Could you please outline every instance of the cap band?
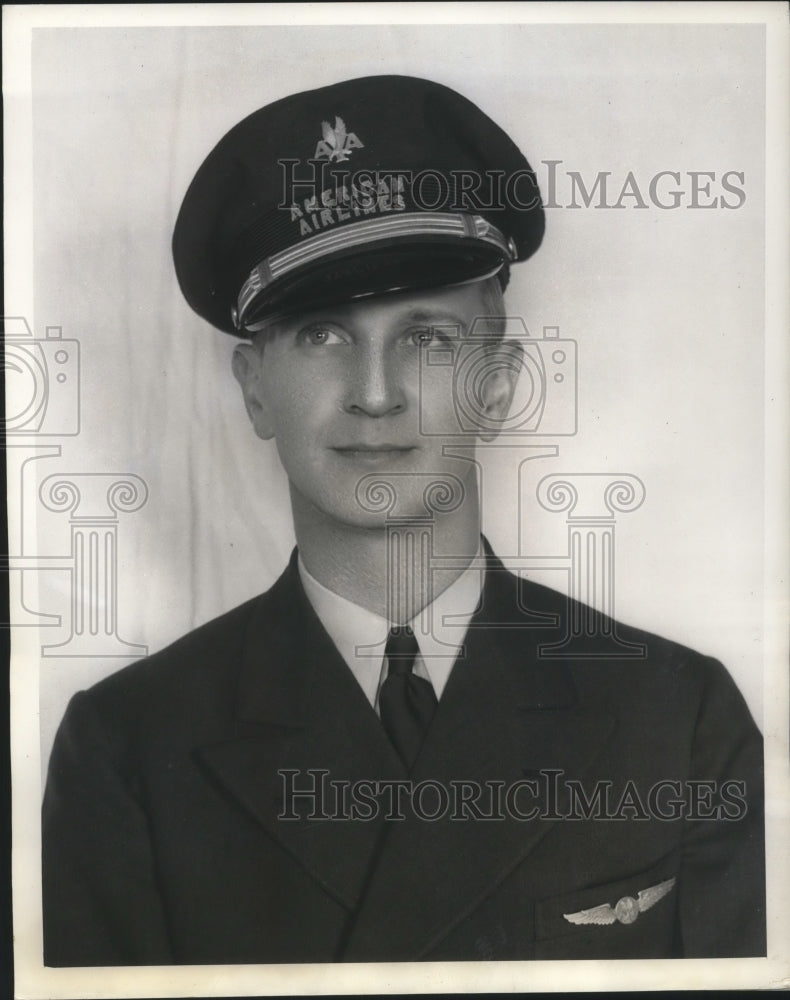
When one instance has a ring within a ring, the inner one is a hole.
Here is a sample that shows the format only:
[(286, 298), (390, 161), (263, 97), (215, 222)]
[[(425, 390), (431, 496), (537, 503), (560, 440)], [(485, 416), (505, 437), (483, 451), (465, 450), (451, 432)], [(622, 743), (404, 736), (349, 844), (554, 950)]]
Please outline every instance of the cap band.
[(375, 242), (406, 237), (448, 237), (488, 242), (496, 247), (507, 261), (515, 261), (517, 254), (512, 240), (507, 240), (498, 228), (482, 217), (459, 213), (439, 213), (421, 212), (393, 217), (368, 219), (346, 225), (337, 230), (318, 234), (293, 247), (266, 258), (253, 269), (240, 290), (235, 308), (231, 310), (233, 321), (237, 329), (244, 329), (246, 311), (261, 291), (283, 276), (329, 255)]

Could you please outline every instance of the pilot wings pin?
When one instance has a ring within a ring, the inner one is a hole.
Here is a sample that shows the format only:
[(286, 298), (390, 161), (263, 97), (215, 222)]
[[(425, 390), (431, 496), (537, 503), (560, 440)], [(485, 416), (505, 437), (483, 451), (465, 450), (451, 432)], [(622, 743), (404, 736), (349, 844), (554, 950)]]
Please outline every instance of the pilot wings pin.
[(580, 924), (609, 925), (617, 921), (623, 924), (631, 924), (636, 920), (640, 913), (644, 913), (670, 892), (677, 879), (673, 877), (656, 885), (640, 891), (637, 898), (629, 896), (624, 896), (613, 906), (607, 903), (573, 913), (563, 914), (564, 919), (573, 924)]

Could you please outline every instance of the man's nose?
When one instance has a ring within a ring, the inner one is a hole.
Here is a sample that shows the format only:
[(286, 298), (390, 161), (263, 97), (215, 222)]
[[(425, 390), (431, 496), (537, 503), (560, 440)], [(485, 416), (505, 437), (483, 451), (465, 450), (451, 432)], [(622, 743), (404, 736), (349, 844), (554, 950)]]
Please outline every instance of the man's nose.
[(375, 417), (396, 414), (405, 410), (407, 397), (405, 391), (403, 366), (395, 351), (382, 344), (359, 345), (355, 348), (346, 397), (345, 408), (348, 412)]

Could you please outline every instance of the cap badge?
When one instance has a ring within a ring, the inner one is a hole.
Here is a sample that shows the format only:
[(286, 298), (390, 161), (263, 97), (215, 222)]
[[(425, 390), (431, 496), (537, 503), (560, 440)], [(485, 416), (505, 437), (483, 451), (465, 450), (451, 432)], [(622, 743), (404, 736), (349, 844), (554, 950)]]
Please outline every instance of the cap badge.
[(323, 138), (317, 143), (313, 159), (320, 160), (325, 159), (331, 162), (342, 162), (348, 160), (351, 154), (355, 148), (362, 148), (364, 145), (353, 132), (347, 132), (345, 124), (342, 118), (336, 116), (334, 128), (326, 121), (322, 121), (322, 132)]

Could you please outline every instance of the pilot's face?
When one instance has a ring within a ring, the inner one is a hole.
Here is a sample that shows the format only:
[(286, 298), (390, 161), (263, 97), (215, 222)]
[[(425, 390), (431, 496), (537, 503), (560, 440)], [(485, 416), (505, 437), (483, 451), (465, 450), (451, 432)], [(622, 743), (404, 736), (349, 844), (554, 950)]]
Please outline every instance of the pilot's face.
[[(476, 317), (489, 315), (481, 282), (454, 288), (392, 294), (319, 309), (276, 322), (253, 344), (237, 348), (233, 363), (256, 433), (265, 440), (273, 437), (291, 485), (293, 499), (302, 509), (311, 507), (333, 520), (362, 527), (380, 527), (386, 514), (411, 516), (451, 509), (467, 490), (476, 488), (472, 462), (474, 438), (467, 420), (459, 424), (454, 373), (461, 352), (474, 349), (465, 339)], [(505, 417), (513, 392), (512, 366), (504, 365), (485, 380), (482, 406), (488, 420)], [(450, 457), (443, 452), (449, 441), (455, 444), (468, 458)], [(444, 363), (429, 362), (429, 352)]]

